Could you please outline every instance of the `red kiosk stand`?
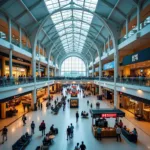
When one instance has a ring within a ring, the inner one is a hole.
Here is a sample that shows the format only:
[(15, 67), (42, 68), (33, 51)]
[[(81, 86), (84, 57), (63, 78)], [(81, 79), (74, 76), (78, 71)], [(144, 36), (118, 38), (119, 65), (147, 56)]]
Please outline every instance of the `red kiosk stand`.
[[(97, 137), (97, 129), (99, 125), (100, 124), (96, 121), (100, 121), (98, 120), (103, 121), (104, 119), (104, 123), (106, 121), (105, 118), (112, 118), (125, 117), (125, 113), (118, 109), (91, 109), (92, 125), (92, 130), (95, 137)], [(116, 129), (112, 127), (103, 126), (99, 127), (102, 129), (101, 134), (102, 137), (116, 137)]]

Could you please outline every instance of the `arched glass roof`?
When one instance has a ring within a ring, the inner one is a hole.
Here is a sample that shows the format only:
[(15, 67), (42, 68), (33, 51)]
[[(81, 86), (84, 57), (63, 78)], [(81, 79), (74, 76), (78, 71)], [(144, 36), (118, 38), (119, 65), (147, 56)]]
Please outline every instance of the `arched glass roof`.
[[(86, 42), (87, 37), (90, 27), (93, 17), (94, 16), (90, 13), (83, 10), (75, 10), (71, 8), (71, 5), (69, 10), (61, 10), (56, 13), (54, 13), (51, 17), (52, 20), (55, 25), (55, 27), (60, 38), (64, 51), (68, 53), (73, 51), (81, 53), (82, 52), (84, 47), (86, 47), (85, 40)], [(60, 8), (64, 8), (66, 5), (70, 4), (76, 4), (76, 7), (83, 7), (88, 9), (92, 11), (95, 11), (98, 0), (54, 0), (45, 0), (46, 5), (50, 13), (51, 12)], [(66, 19), (71, 20), (69, 21), (65, 21)]]

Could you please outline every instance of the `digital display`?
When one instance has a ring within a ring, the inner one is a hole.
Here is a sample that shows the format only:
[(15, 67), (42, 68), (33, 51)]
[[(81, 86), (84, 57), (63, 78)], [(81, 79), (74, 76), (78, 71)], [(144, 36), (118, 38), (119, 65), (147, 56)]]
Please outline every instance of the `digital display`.
[(117, 114), (102, 114), (101, 117), (104, 118), (116, 118), (117, 116)]

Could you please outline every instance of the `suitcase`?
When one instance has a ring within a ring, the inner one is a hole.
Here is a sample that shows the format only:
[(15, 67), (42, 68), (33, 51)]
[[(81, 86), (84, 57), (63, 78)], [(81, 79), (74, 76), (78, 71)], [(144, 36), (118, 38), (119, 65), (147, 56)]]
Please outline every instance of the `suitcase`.
[(55, 134), (58, 134), (58, 128), (55, 128)]

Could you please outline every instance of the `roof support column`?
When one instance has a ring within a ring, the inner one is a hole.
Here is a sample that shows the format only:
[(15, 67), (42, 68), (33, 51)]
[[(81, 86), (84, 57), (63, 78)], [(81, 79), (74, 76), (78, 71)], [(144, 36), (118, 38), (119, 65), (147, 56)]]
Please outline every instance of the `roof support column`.
[(12, 77), (12, 51), (14, 50), (10, 49), (9, 54), (9, 74), (10, 80)]
[(49, 69), (50, 65), (50, 55), (48, 55), (47, 66), (47, 77), (49, 81), (50, 73), (50, 67)]
[(11, 44), (12, 40), (12, 27), (11, 29), (12, 26), (10, 17), (8, 20), (9, 32), (9, 41)]
[(86, 69), (86, 76), (89, 77), (89, 67), (87, 62)]
[(110, 50), (110, 36), (108, 36), (108, 53)]
[(20, 26), (19, 28), (19, 45), (21, 49), (22, 47), (22, 30)]
[(114, 63), (115, 63), (114, 67), (115, 65), (114, 70), (114, 108), (117, 108), (118, 99), (118, 95), (116, 87), (117, 79), (119, 75), (118, 73), (119, 67), (119, 58), (118, 47), (116, 43), (116, 48), (114, 54)]
[(138, 3), (137, 10), (137, 31), (141, 30), (140, 29), (140, 5)]
[(38, 65), (38, 75), (41, 76), (40, 65), (40, 43), (39, 41), (38, 48), (38, 54), (39, 58)]
[(106, 53), (106, 43), (104, 41), (104, 53)]
[(92, 77), (94, 77), (94, 61), (92, 64)]
[(128, 17), (126, 20), (126, 40), (128, 37)]

